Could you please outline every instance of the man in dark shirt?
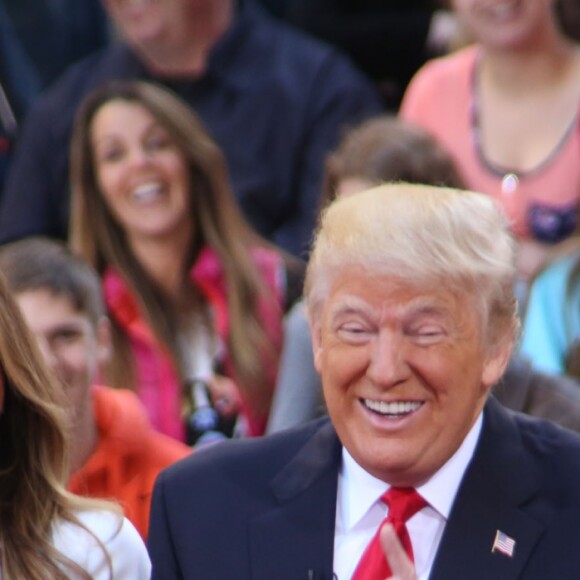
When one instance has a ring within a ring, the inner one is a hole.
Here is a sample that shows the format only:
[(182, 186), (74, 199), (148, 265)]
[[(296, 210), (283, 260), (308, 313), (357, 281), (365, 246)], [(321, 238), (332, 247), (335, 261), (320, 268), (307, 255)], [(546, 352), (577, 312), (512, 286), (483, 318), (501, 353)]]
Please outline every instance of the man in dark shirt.
[(110, 39), (108, 21), (100, 0), (20, 0), (2, 0), (2, 5), (11, 21), (18, 40), (32, 64), (40, 82), (38, 89), (45, 88), (59, 77), (69, 65), (76, 62), (104, 46)]
[(13, 24), (1, 3), (0, 6), (0, 192), (13, 151), (19, 120), (40, 88), (40, 82), (32, 65), (28, 58), (14, 29)]
[(37, 102), (28, 116), (8, 179), (0, 212), (0, 243), (35, 234), (66, 238), (68, 219), (68, 151), (70, 132), (75, 112), (84, 95), (96, 85), (115, 78), (139, 78), (157, 81), (173, 89), (196, 110), (226, 154), (236, 196), (249, 222), (265, 237), (296, 255), (302, 253), (308, 245), (315, 220), (324, 157), (345, 127), (381, 110), (381, 102), (371, 85), (347, 60), (330, 47), (310, 39), (263, 14), (257, 6), (247, 0), (237, 6), (234, 0), (167, 0), (163, 2), (125, 2), (121, 0), (103, 0), (124, 39), (76, 65)]

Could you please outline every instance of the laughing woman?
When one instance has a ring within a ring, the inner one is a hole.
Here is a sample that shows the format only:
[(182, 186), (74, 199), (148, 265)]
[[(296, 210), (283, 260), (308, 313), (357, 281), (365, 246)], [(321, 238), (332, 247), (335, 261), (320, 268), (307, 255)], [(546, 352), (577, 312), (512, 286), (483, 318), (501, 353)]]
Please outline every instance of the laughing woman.
[(276, 250), (254, 233), (244, 220), (233, 198), (223, 155), (191, 110), (167, 90), (144, 82), (121, 81), (96, 89), (85, 101), (76, 120), (72, 143), (72, 198), (71, 247), (100, 272), (109, 313), (114, 324), (115, 354), (108, 378), (111, 385), (132, 386), (144, 402), (155, 428), (178, 439), (188, 439), (188, 420), (199, 403), (197, 385), (204, 383), (222, 419), (238, 415), (237, 431), (250, 436), (263, 434), (273, 392), (282, 337), (281, 324), (285, 308), (301, 288), (302, 264)]

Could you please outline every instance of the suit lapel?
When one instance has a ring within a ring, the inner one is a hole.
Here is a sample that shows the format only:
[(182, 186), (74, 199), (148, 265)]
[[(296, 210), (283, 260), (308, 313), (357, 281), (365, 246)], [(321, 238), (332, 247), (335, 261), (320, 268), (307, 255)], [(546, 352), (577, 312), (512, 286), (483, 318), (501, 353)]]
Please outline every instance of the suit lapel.
[[(472, 461), (461, 484), (442, 538), (433, 568), (430, 580), (447, 580), (451, 578), (468, 578), (472, 580), (487, 580), (494, 578), (510, 580), (518, 578), (543, 530), (543, 526), (528, 515), (521, 506), (536, 493), (540, 483), (540, 476), (522, 444), (520, 434), (512, 417), (494, 400), (490, 400), (486, 406), (483, 431)], [(492, 550), (497, 531), (502, 532), (515, 541), (513, 555), (507, 555), (500, 550)]]
[(250, 544), (253, 580), (289, 579), (294, 580), (332, 580), (332, 575), (335, 519), (338, 471), (341, 459), (341, 445), (331, 424), (327, 422), (272, 480), (271, 489), (275, 499), (275, 507), (252, 521), (250, 525)]
[[(540, 484), (540, 474), (522, 444), (520, 433), (513, 418), (492, 398), (486, 406), (483, 429), (477, 448), (458, 491), (433, 567), (429, 580), (448, 580), (452, 578), (468, 578), (472, 580), (488, 580), (492, 578), (514, 580), (519, 577), (543, 531), (543, 525), (526, 513), (524, 504), (536, 494)], [(250, 546), (253, 580), (332, 580), (332, 571), (338, 471), (341, 459), (341, 445), (330, 422), (326, 422), (274, 478), (271, 483), (274, 507), (253, 520), (249, 527)], [(498, 530), (515, 541), (513, 555), (509, 556), (499, 550), (492, 551)]]

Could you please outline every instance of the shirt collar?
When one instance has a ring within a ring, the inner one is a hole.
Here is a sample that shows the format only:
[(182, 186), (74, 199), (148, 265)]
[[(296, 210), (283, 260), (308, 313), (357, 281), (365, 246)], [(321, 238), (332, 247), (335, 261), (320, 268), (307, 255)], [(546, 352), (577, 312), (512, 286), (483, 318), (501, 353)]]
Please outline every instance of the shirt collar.
[[(345, 531), (349, 530), (357, 524), (373, 505), (390, 486), (383, 481), (373, 476), (363, 469), (343, 446), (342, 451), (342, 464), (339, 477), (339, 491), (338, 495), (342, 518), (342, 524)], [(461, 481), (474, 453), (482, 428), (482, 413), (480, 413), (473, 426), (456, 452), (429, 480), (416, 489), (434, 510), (447, 520)]]

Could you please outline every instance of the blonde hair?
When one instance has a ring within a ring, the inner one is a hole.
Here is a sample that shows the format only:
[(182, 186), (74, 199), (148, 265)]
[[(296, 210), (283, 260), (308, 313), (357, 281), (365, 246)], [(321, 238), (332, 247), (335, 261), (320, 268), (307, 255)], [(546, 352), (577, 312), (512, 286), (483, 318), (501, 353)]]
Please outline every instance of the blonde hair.
[[(4, 394), (4, 403), (0, 421), (0, 556), (3, 580), (67, 580), (73, 572), (78, 577), (90, 580), (89, 574), (51, 545), (51, 528), (59, 521), (67, 521), (77, 525), (92, 535), (103, 550), (105, 557), (109, 556), (104, 546), (79, 520), (75, 514), (82, 510), (101, 508), (111, 509), (111, 505), (102, 501), (76, 497), (64, 490), (68, 476), (68, 456), (67, 423), (62, 386), (50, 375), (2, 276), (0, 276), (0, 365)], [(111, 563), (109, 558), (109, 569), (112, 575)]]
[[(224, 271), (226, 280), (230, 326), (227, 342), (236, 376), (256, 413), (266, 415), (271, 396), (264, 354), (274, 355), (256, 313), (258, 296), (265, 296), (265, 284), (251, 257), (251, 247), (270, 246), (253, 231), (242, 216), (231, 191), (225, 158), (193, 111), (175, 95), (160, 86), (140, 81), (116, 81), (99, 87), (86, 97), (76, 117), (71, 144), (72, 205), (70, 231), (70, 246), (101, 274), (109, 264), (127, 281), (157, 339), (169, 349), (178, 372), (182, 369), (181, 356), (176, 337), (179, 313), (173, 303), (166, 297), (145, 272), (129, 247), (123, 229), (112, 215), (99, 189), (90, 138), (90, 131), (93, 119), (102, 106), (115, 99), (142, 105), (168, 133), (187, 159), (191, 177), (191, 216), (194, 234), (184, 274), (185, 281), (199, 250), (205, 245), (210, 246), (217, 254)], [(134, 387), (135, 376), (134, 365), (126, 337), (119, 327), (113, 323), (114, 352), (112, 372), (106, 377), (113, 386)], [(203, 300), (192, 285), (190, 293), (194, 304)]]
[(305, 290), (310, 316), (316, 318), (335, 274), (350, 266), (361, 266), (369, 271), (407, 279), (412, 283), (428, 287), (438, 284), (471, 291), (479, 298), (487, 329), (499, 329), (486, 338), (493, 342), (497, 336), (514, 341), (519, 326), (516, 301), (513, 290), (515, 243), (510, 233), (507, 219), (499, 207), (489, 196), (455, 189), (432, 186), (398, 183), (384, 185), (334, 201), (323, 214), (307, 269)]

